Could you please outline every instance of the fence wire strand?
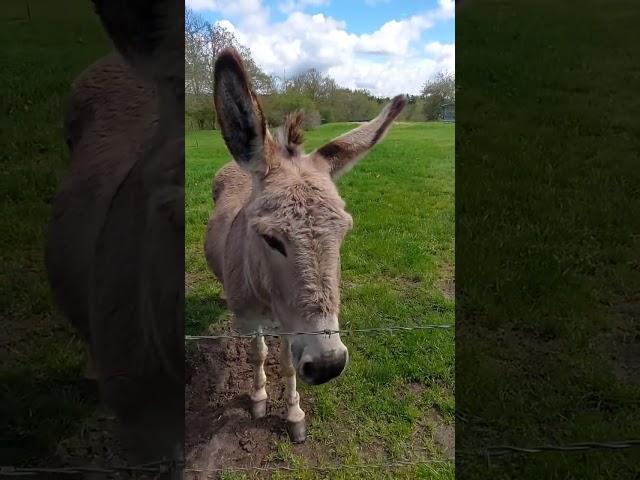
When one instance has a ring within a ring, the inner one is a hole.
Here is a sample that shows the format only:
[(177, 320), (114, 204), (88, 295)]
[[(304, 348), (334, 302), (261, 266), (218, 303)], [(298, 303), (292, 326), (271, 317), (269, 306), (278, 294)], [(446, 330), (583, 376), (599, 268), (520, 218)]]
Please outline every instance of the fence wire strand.
[[(87, 466), (63, 467), (57, 468), (0, 466), (0, 476), (9, 477), (27, 476), (50, 473), (75, 475), (83, 473), (101, 473), (105, 474), (126, 473), (152, 473), (157, 475), (174, 472), (178, 469), (185, 473), (210, 475), (220, 473), (246, 472), (261, 471), (265, 472), (286, 471), (290, 472), (307, 470), (324, 471), (347, 469), (360, 469), (395, 468), (417, 466), (429, 466), (433, 464), (452, 463), (447, 460), (432, 459), (416, 461), (400, 460), (386, 463), (362, 464), (343, 464), (333, 465), (292, 467), (284, 465), (217, 468), (211, 469), (203, 469), (185, 468), (184, 462), (162, 461), (133, 466), (121, 466), (109, 467)], [(640, 440), (626, 440), (624, 441), (596, 442), (585, 442), (560, 445), (546, 445), (527, 447), (511, 445), (497, 445), (489, 446), (472, 454), (463, 450), (456, 453), (461, 456), (474, 455), (482, 455), (488, 458), (516, 454), (526, 454), (580, 452), (600, 450), (620, 450), (640, 447)], [(261, 330), (249, 333), (233, 333), (210, 335), (185, 335), (185, 341), (229, 339), (302, 335), (320, 335), (329, 336), (337, 334), (346, 335), (364, 333), (389, 333), (419, 330), (452, 329), (456, 324), (433, 324), (429, 325), (394, 326), (359, 329), (328, 329), (316, 331), (300, 331), (294, 332)]]
[(575, 443), (563, 445), (545, 445), (530, 447), (523, 447), (508, 445), (499, 445), (491, 446), (486, 448), (486, 454), (490, 456), (501, 456), (513, 453), (519, 453), (534, 454), (548, 452), (572, 452), (594, 450), (616, 450), (634, 448), (640, 447), (640, 440), (627, 440), (625, 441), (601, 442), (589, 442)]
[(180, 462), (165, 460), (130, 466), (116, 466), (102, 467), (93, 465), (89, 465), (68, 467), (26, 467), (0, 466), (0, 477), (7, 477), (28, 476), (44, 474), (61, 474), (76, 475), (84, 473), (90, 474), (93, 473), (109, 474), (124, 473), (144, 473), (160, 475), (164, 473), (168, 473), (184, 468), (184, 464)]
[(339, 334), (344, 335), (364, 333), (392, 333), (402, 331), (424, 330), (447, 329), (454, 328), (456, 324), (434, 324), (430, 325), (396, 326), (367, 328), (365, 329), (328, 329), (313, 331), (298, 331), (294, 332), (280, 331), (257, 331), (249, 333), (236, 333), (209, 335), (186, 335), (184, 339), (188, 341), (201, 340), (233, 339), (240, 338), (252, 338), (260, 336), (269, 337), (291, 336), (298, 335), (322, 335), (330, 337), (332, 335)]
[[(75, 475), (83, 473), (101, 473), (105, 474), (124, 473), (152, 473), (157, 475), (181, 470), (185, 473), (214, 475), (219, 473), (264, 472), (284, 471), (297, 472), (306, 470), (321, 471), (332, 471), (344, 469), (358, 470), (420, 466), (430, 467), (435, 464), (452, 463), (448, 460), (432, 459), (428, 460), (399, 460), (385, 463), (359, 464), (345, 464), (318, 466), (307, 466), (293, 467), (285, 465), (238, 467), (206, 469), (185, 468), (184, 462), (168, 461), (166, 460), (134, 466), (121, 466), (109, 467), (87, 466), (63, 467), (57, 468), (0, 466), (0, 477), (10, 477), (27, 476), (50, 473)], [(525, 447), (510, 445), (497, 445), (486, 447), (483, 451), (486, 457), (504, 456), (510, 454), (537, 454), (546, 452), (557, 453), (582, 452), (600, 450), (622, 450), (640, 447), (640, 440), (627, 440), (623, 441), (597, 442), (586, 442), (561, 445), (545, 445), (530, 447)], [(457, 452), (458, 455), (467, 456), (468, 452)], [(478, 451), (475, 455), (484, 455)]]
[(360, 470), (365, 469), (396, 468), (418, 466), (428, 466), (432, 464), (439, 464), (450, 463), (449, 461), (436, 459), (430, 460), (421, 460), (415, 461), (401, 460), (385, 463), (359, 464), (317, 465), (294, 467), (283, 465), (264, 466), (216, 468), (212, 469), (199, 469), (189, 468), (185, 469), (185, 473), (207, 474), (252, 472), (256, 471), (265, 472), (285, 471), (292, 472), (298, 472), (307, 470), (318, 471), (332, 471), (344, 469), (356, 469)]

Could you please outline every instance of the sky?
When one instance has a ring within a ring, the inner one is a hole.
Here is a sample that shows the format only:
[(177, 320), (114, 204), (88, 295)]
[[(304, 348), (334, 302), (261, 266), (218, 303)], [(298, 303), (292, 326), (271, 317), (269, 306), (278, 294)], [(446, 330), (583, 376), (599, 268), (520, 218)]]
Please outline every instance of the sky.
[(425, 81), (440, 71), (455, 72), (455, 53), (454, 0), (186, 0), (186, 6), (194, 10), (212, 23), (219, 22), (234, 33), (240, 43), (250, 48), (255, 62), (268, 74), (288, 78), (306, 69), (315, 68), (333, 78), (341, 86), (351, 88), (364, 88), (376, 95), (390, 97), (399, 94), (418, 94)]

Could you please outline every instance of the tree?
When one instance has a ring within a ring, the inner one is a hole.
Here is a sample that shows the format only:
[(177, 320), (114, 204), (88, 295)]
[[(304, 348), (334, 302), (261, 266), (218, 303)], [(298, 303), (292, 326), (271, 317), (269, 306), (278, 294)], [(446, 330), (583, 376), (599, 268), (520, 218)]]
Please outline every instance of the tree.
[(186, 9), (185, 14), (185, 93), (188, 95), (202, 95), (207, 87), (207, 60), (204, 51), (204, 35), (208, 26), (207, 22), (200, 16), (190, 9)]
[(215, 127), (216, 114), (213, 103), (210, 96), (206, 95), (189, 95), (185, 97), (185, 127), (189, 130), (197, 130), (214, 129)]
[(227, 47), (232, 47), (236, 49), (242, 58), (258, 94), (269, 94), (275, 90), (273, 79), (263, 72), (253, 60), (250, 49), (239, 43), (233, 32), (218, 23), (212, 24), (190, 9), (186, 9), (185, 14), (185, 89), (186, 99), (185, 112), (187, 125), (193, 128), (209, 128), (214, 125), (215, 115), (213, 108), (214, 74), (215, 62), (220, 52)]
[(289, 92), (293, 91), (308, 97), (315, 102), (317, 102), (328, 99), (334, 93), (337, 88), (335, 81), (332, 78), (323, 76), (317, 69), (313, 68), (300, 73), (288, 81), (285, 88)]
[(424, 113), (427, 120), (436, 120), (440, 118), (441, 114), (441, 108), (443, 104), (455, 102), (455, 78), (454, 74), (443, 72), (438, 72), (432, 79), (427, 81), (423, 87), (422, 92), (422, 96), (424, 100)]
[(253, 59), (251, 52), (249, 48), (239, 43), (234, 34), (223, 26), (219, 24), (209, 24), (207, 30), (207, 50), (205, 54), (207, 58), (207, 73), (210, 83), (210, 91), (213, 92), (213, 84), (215, 61), (222, 50), (228, 47), (232, 47), (236, 49), (241, 57), (258, 94), (269, 94), (273, 89), (273, 80), (259, 68)]

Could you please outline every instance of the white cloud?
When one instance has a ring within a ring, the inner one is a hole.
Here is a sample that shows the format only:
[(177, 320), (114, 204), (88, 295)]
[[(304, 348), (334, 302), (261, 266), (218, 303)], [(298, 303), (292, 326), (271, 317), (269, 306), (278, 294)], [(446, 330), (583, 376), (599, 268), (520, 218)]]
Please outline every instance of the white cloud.
[(388, 62), (382, 63), (374, 63), (359, 59), (353, 61), (349, 63), (331, 67), (327, 73), (333, 77), (337, 83), (349, 88), (364, 88), (375, 94), (390, 97), (400, 93), (418, 94), (425, 81), (439, 71), (452, 71), (452, 64), (447, 60), (436, 60), (428, 58), (402, 58), (398, 57)]
[(454, 18), (455, 14), (455, 4), (454, 0), (439, 0), (439, 8), (436, 12), (435, 17), (441, 19), (447, 19)]
[(212, 11), (216, 10), (218, 7), (216, 0), (186, 0), (185, 5), (187, 8), (191, 8), (195, 11), (211, 10)]
[(406, 20), (392, 20), (386, 23), (376, 31), (371, 34), (364, 34), (360, 37), (355, 51), (369, 53), (377, 53), (399, 55), (406, 55), (408, 51), (410, 44), (419, 40), (423, 31), (433, 25), (433, 21), (426, 14), (413, 16)]
[(435, 41), (436, 42), (431, 42), (424, 46), (425, 52), (437, 60), (447, 59), (451, 59), (455, 60), (455, 43), (443, 44), (439, 42)]
[(261, 29), (267, 27), (270, 13), (269, 8), (262, 4), (262, 0), (185, 0), (185, 6), (196, 11), (210, 11), (219, 13), (223, 16), (240, 20), (243, 26), (248, 29)]
[(309, 7), (314, 7), (325, 6), (329, 4), (331, 0), (282, 0), (278, 5), (279, 10), (284, 13), (287, 14), (291, 13), (295, 11), (302, 11)]
[(376, 95), (391, 96), (401, 93), (417, 94), (426, 80), (439, 71), (455, 72), (455, 44), (445, 44), (434, 41), (424, 44), (420, 41), (425, 32), (436, 23), (452, 18), (455, 9), (453, 0), (439, 0), (438, 7), (408, 18), (388, 21), (375, 31), (360, 35), (348, 32), (346, 23), (321, 14), (310, 15), (299, 10), (307, 6), (329, 0), (283, 0), (278, 7), (298, 9), (290, 12), (283, 22), (270, 22), (269, 11), (260, 0), (186, 0), (189, 7), (219, 12), (224, 19), (220, 23), (234, 32), (240, 43), (250, 48), (255, 61), (267, 74), (289, 77), (312, 66), (333, 77), (339, 85), (350, 88), (366, 88)]

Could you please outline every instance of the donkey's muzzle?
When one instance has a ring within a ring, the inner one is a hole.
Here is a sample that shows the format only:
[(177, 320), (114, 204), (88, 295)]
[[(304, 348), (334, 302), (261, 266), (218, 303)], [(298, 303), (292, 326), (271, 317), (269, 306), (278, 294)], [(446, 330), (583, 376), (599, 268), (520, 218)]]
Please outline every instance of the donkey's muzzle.
[(316, 361), (305, 361), (300, 366), (300, 375), (304, 381), (312, 385), (317, 385), (325, 383), (339, 376), (345, 369), (347, 362), (347, 353), (346, 350), (329, 359), (323, 359)]

